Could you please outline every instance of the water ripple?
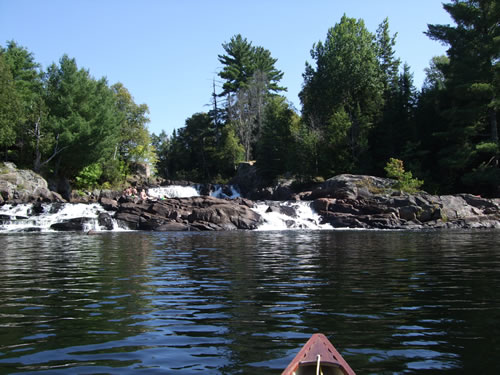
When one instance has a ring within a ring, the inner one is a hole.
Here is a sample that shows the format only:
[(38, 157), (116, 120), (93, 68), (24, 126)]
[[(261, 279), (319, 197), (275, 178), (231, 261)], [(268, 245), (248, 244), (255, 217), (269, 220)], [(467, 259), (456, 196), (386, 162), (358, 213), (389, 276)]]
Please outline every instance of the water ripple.
[[(189, 374), (280, 373), (311, 334), (320, 331), (328, 336), (358, 373), (459, 373), (473, 369), (478, 373), (493, 373), (500, 350), (496, 342), (499, 333), (500, 303), (495, 292), (500, 286), (500, 235), (496, 232), (419, 233), (389, 232), (298, 231), (294, 232), (151, 233), (115, 233), (92, 236), (41, 234), (0, 236), (3, 246), (0, 257), (0, 373), (32, 372), (41, 373), (166, 373)], [(484, 359), (478, 365), (474, 359), (478, 356)]]

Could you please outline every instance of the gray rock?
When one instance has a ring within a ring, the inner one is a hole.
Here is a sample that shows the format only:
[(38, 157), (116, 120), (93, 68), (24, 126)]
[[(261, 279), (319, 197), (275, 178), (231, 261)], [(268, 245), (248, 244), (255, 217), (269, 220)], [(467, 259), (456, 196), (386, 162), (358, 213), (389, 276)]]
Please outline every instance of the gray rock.
[(399, 217), (404, 220), (409, 221), (415, 221), (417, 218), (417, 214), (420, 210), (420, 208), (416, 206), (403, 206), (398, 209)]
[(99, 198), (99, 202), (103, 207), (105, 210), (110, 211), (117, 211), (118, 209), (118, 203), (116, 200), (104, 197)]
[(390, 179), (361, 175), (342, 174), (329, 179), (311, 192), (311, 199), (324, 198), (355, 199), (358, 197), (362, 197), (366, 198), (376, 195), (388, 194), (395, 181)]
[(328, 180), (313, 191), (309, 196), (315, 199), (312, 206), (320, 215), (324, 221), (336, 227), (395, 228), (417, 229), (422, 228), (493, 228), (500, 227), (500, 199), (487, 199), (468, 194), (436, 196), (423, 192), (412, 194), (391, 190), (393, 180), (378, 178), (369, 176), (341, 175)]
[(20, 170), (16, 168), (15, 164), (8, 162), (0, 164), (0, 195), (3, 202), (15, 201), (18, 203), (26, 203), (35, 201), (52, 202), (64, 202), (65, 200), (58, 194), (48, 189), (48, 184), (46, 180), (35, 172), (28, 170)]
[(243, 199), (234, 200), (220, 199), (208, 196), (186, 198), (172, 198), (163, 200), (135, 203), (126, 201), (118, 204), (117, 212), (115, 218), (131, 229), (150, 230), (156, 231), (180, 229), (185, 230), (223, 230), (246, 229), (255, 229), (260, 222), (261, 217), (248, 206), (254, 206), (250, 201)]
[(53, 224), (52, 224), (50, 228), (54, 230), (61, 231), (83, 231), (85, 227), (85, 223), (86, 224), (92, 219), (83, 217), (81, 218), (77, 218), (65, 220), (61, 222)]
[(101, 227), (106, 229), (108, 230), (112, 230), (113, 228), (114, 227), (112, 218), (110, 214), (103, 212), (98, 215), (98, 222)]

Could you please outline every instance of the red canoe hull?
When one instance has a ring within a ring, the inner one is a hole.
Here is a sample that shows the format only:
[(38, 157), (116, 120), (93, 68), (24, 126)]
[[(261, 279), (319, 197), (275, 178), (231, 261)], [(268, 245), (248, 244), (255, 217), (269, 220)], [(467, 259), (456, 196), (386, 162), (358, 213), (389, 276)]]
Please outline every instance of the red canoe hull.
[(318, 373), (329, 374), (356, 375), (355, 373), (327, 338), (322, 334), (314, 334), (307, 342), (288, 366), (282, 373), (282, 375), (287, 375), (316, 374), (316, 369), (318, 365), (318, 355), (319, 357), (319, 364), (322, 371)]

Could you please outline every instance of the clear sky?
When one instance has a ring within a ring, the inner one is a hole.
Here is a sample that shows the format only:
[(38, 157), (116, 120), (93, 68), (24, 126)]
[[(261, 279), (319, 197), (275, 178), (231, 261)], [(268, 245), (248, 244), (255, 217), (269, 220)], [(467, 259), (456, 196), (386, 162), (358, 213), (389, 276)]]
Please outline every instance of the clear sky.
[(276, 66), (285, 73), (281, 84), (288, 88), (287, 98), (300, 110), (298, 95), (302, 85), (305, 61), (310, 59), (310, 50), (314, 42), (325, 39), (327, 30), (338, 22), (344, 13), (349, 17), (362, 18), (368, 30), (374, 33), (384, 18), (388, 16), (391, 33), (398, 32), (396, 51), (401, 60), (409, 64), (414, 75), (415, 84), (419, 89), (425, 77), (424, 70), (433, 56), (444, 54), (447, 48), (423, 35), (428, 23), (448, 24), (452, 22), (439, 0), (255, 0), (249, 1), (223, 0), (0, 0), (0, 45), (5, 47), (7, 41), (14, 40), (32, 52), (44, 69), (65, 54), (76, 59), (78, 66), (89, 70), (95, 78), (107, 77), (110, 84), (121, 82), (127, 87), (138, 104), (145, 103), (150, 107), (150, 131), (157, 134), (164, 129), (170, 135), (173, 129), (184, 126), (185, 119), (197, 112), (209, 111), (213, 80), (222, 67), (216, 56), (223, 53), (222, 43), (229, 41), (233, 35), (240, 33), (255, 45), (269, 49), (273, 57), (278, 59)]

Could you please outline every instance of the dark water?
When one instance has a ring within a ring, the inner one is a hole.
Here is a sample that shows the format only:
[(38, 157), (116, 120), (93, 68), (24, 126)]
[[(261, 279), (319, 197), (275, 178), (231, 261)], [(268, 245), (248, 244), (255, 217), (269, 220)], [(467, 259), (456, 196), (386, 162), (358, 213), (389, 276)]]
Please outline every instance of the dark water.
[(0, 235), (0, 373), (31, 372), (57, 374), (137, 374), (279, 374), (313, 332), (325, 333), (358, 374), (500, 374), (500, 232), (408, 232), (316, 231), (312, 232), (237, 232), (186, 234), (115, 233), (94, 235), (64, 234)]

